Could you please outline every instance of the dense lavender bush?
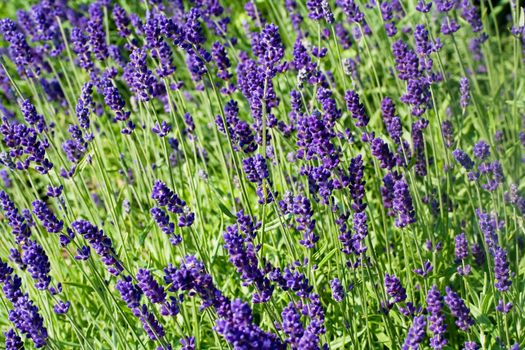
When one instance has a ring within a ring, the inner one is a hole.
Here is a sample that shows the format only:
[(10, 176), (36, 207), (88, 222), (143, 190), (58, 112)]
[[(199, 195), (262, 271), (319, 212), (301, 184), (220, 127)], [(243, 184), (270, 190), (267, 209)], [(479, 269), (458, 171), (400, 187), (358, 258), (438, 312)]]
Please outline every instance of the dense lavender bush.
[(423, 0), (85, 0), (11, 0), (0, 4), (0, 298), (0, 340), (6, 349), (282, 349), (519, 349), (525, 347), (521, 310), (525, 309), (524, 257), (525, 179), (525, 15), (522, 0)]

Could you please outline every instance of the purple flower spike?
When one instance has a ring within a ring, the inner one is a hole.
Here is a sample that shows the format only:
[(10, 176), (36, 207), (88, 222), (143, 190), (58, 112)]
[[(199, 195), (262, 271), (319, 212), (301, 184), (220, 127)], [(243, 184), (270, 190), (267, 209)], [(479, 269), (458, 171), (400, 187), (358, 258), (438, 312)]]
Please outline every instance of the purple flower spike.
[(415, 350), (419, 349), (419, 345), (421, 344), (425, 337), (426, 320), (425, 316), (421, 315), (423, 316), (414, 317), (412, 325), (409, 330), (406, 338), (402, 346), (402, 350)]
[(416, 213), (412, 203), (412, 198), (409, 190), (408, 185), (404, 179), (401, 179), (396, 181), (393, 187), (393, 203), (392, 207), (396, 213), (396, 218), (395, 223), (397, 227), (402, 228), (408, 225), (416, 222)]
[(344, 290), (339, 279), (335, 278), (330, 282), (330, 286), (332, 291), (332, 295), (333, 299), (337, 302), (341, 302), (343, 300), (344, 296)]
[(385, 276), (384, 281), (387, 294), (392, 298), (395, 303), (404, 301), (407, 297), (405, 288), (402, 285), (400, 280), (394, 275), (389, 275), (388, 272)]
[(366, 113), (364, 105), (360, 101), (359, 95), (353, 90), (350, 90), (345, 93), (345, 99), (347, 106), (348, 110), (352, 113), (352, 117), (357, 120), (356, 121), (355, 125), (359, 127), (365, 127), (368, 123), (369, 119)]
[(153, 277), (150, 271), (146, 269), (139, 269), (137, 274), (138, 286), (152, 303), (161, 303), (165, 302), (166, 298), (166, 294), (164, 290)]
[(434, 335), (430, 340), (430, 344), (433, 349), (439, 350), (444, 348), (448, 342), (444, 335), (446, 331), (447, 326), (445, 323), (445, 316), (443, 312), (444, 301), (443, 297), (435, 285), (428, 291), (427, 298), (427, 307), (429, 314), (430, 314), (428, 318), (430, 331), (432, 331)]
[(57, 233), (62, 231), (64, 223), (62, 220), (58, 220), (54, 214), (49, 208), (46, 203), (40, 200), (37, 200), (32, 203), (33, 205), (33, 212), (41, 222), (44, 227), (48, 232), (53, 233)]
[(467, 332), (472, 325), (474, 325), (475, 321), (470, 314), (470, 311), (458, 294), (454, 292), (451, 288), (447, 286), (446, 291), (445, 301), (449, 308), (452, 314), (456, 319), (455, 323), (458, 328), (466, 332)]
[(507, 260), (507, 253), (502, 247), (496, 247), (494, 254), (494, 262), (495, 280), (496, 278), (495, 287), (501, 292), (507, 292), (513, 282), (510, 279), (510, 275), (509, 264)]

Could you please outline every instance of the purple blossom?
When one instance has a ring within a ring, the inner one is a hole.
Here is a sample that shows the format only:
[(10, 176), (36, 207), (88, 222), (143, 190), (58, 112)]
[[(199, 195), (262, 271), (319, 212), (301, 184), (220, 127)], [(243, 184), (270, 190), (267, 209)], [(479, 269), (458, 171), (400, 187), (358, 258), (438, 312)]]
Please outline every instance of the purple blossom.
[(129, 28), (130, 20), (126, 12), (123, 8), (118, 5), (115, 5), (113, 9), (112, 15), (116, 25), (117, 31), (121, 37), (125, 38), (131, 34), (131, 32)]
[(384, 123), (388, 133), (392, 139), (396, 144), (400, 144), (400, 139), (402, 135), (402, 126), (400, 118), (396, 114), (396, 108), (394, 103), (391, 98), (385, 97), (382, 101), (381, 105), (381, 109)]
[(54, 305), (53, 310), (56, 314), (60, 315), (61, 314), (66, 314), (69, 310), (71, 304), (69, 301), (63, 302), (65, 301), (58, 301), (57, 304)]
[(245, 216), (243, 212), (241, 211), (237, 213), (237, 223), (227, 227), (223, 235), (225, 243), (224, 247), (228, 252), (229, 256), (229, 260), (236, 268), (244, 282), (244, 286), (254, 284), (257, 288), (258, 292), (253, 294), (253, 302), (257, 303), (269, 301), (273, 292), (273, 288), (262, 270), (258, 267), (259, 263), (256, 254), (258, 249), (253, 242), (255, 235), (255, 225), (249, 216)]
[(32, 126), (35, 127), (38, 133), (42, 133), (43, 131), (47, 130), (47, 126), (43, 116), (39, 114), (33, 104), (28, 100), (30, 99), (26, 99), (21, 102), (21, 110), (27, 123)]
[(468, 155), (463, 151), (459, 149), (456, 149), (452, 154), (456, 160), (461, 166), (467, 170), (473, 169), (474, 163)]
[(510, 275), (509, 264), (507, 260), (507, 253), (504, 249), (500, 247), (496, 247), (494, 254), (494, 272), (496, 281), (494, 286), (501, 292), (507, 292), (512, 283), (510, 279)]
[(129, 61), (125, 68), (124, 77), (133, 93), (137, 96), (140, 101), (146, 102), (150, 100), (150, 95), (152, 95), (157, 81), (150, 69), (147, 66), (147, 55), (145, 50), (137, 48), (131, 53)]
[(91, 246), (100, 257), (103, 262), (107, 267), (109, 272), (114, 275), (118, 275), (123, 271), (123, 267), (117, 257), (110, 238), (104, 234), (104, 232), (96, 226), (85, 220), (77, 220), (72, 223), (72, 226), (75, 231), (87, 240)]
[(162, 288), (154, 278), (149, 270), (145, 269), (139, 269), (137, 276), (138, 286), (146, 296), (152, 303), (161, 303), (165, 302), (166, 298), (166, 294), (163, 287)]
[(358, 6), (354, 0), (336, 0), (336, 5), (341, 8), (347, 19), (350, 23), (355, 22), (362, 22), (364, 19), (364, 14), (360, 11)]
[(62, 231), (64, 223), (62, 220), (58, 220), (57, 218), (51, 210), (46, 203), (40, 200), (37, 200), (32, 203), (33, 207), (33, 212), (41, 222), (45, 229), (50, 233), (57, 233)]
[(243, 160), (243, 168), (248, 180), (253, 183), (261, 184), (264, 180), (269, 178), (269, 174), (265, 158), (259, 154), (256, 154), (255, 156), (247, 158)]
[(46, 290), (51, 282), (51, 277), (49, 276), (50, 268), (50, 264), (47, 255), (41, 245), (32, 240), (28, 240), (28, 242), (23, 246), (23, 250), (21, 258), (21, 262), (25, 265), (32, 278), (36, 281), (35, 287), (40, 290)]
[(413, 320), (412, 326), (410, 327), (406, 338), (402, 346), (403, 350), (419, 349), (420, 344), (421, 344), (425, 337), (426, 320), (424, 315), (420, 315), (422, 316), (415, 317)]
[(436, 285), (433, 285), (431, 289), (427, 292), (427, 307), (429, 314), (428, 318), (429, 324), (429, 329), (433, 332), (433, 336), (430, 340), (430, 344), (433, 349), (437, 349), (439, 350), (444, 348), (448, 342), (444, 335), (446, 331), (447, 326), (445, 322), (445, 316), (443, 312), (444, 300)]
[(91, 82), (88, 82), (83, 85), (81, 95), (77, 102), (76, 109), (76, 113), (79, 123), (80, 127), (87, 129), (90, 127), (90, 122), (89, 117), (94, 108), (94, 106), (92, 98), (93, 86)]
[(388, 295), (392, 298), (394, 303), (405, 301), (407, 297), (405, 288), (403, 287), (399, 278), (394, 275), (390, 275), (387, 273), (384, 278), (384, 282), (386, 291)]
[(466, 332), (469, 330), (469, 329), (475, 322), (471, 315), (470, 316), (470, 311), (458, 294), (453, 291), (448, 285), (446, 291), (445, 301), (449, 308), (452, 314), (456, 319), (455, 323), (458, 328)]
[(284, 308), (282, 312), (282, 327), (283, 331), (287, 337), (286, 342), (294, 349), (299, 349), (299, 341), (303, 336), (305, 332), (303, 324), (301, 322), (301, 315), (295, 306), (293, 302), (290, 302), (287, 307)]
[(17, 335), (14, 329), (10, 329), (6, 332), (4, 332), (5, 342), (5, 349), (8, 350), (19, 350), (24, 349), (24, 345), (21, 338)]
[(352, 113), (352, 117), (357, 120), (356, 121), (355, 125), (359, 127), (365, 127), (368, 123), (369, 119), (366, 113), (364, 105), (360, 101), (359, 95), (353, 90), (350, 90), (345, 93), (345, 99), (347, 106), (348, 110)]
[(511, 302), (509, 302), (505, 303), (503, 299), (500, 299), (496, 307), (496, 311), (506, 314), (510, 312), (511, 311), (513, 307), (513, 303)]
[(460, 104), (461, 108), (465, 109), (469, 104), (470, 98), (470, 86), (469, 81), (467, 77), (462, 77), (460, 80)]
[(395, 223), (397, 227), (402, 228), (408, 225), (416, 222), (416, 213), (412, 203), (412, 198), (409, 190), (408, 185), (404, 179), (400, 179), (395, 182), (393, 189), (393, 203), (392, 207), (396, 213), (396, 218)]
[(485, 141), (481, 140), (474, 145), (473, 149), (473, 153), (475, 157), (481, 160), (483, 160), (489, 157), (490, 155), (490, 147)]
[(332, 295), (333, 299), (337, 302), (341, 302), (343, 300), (344, 296), (344, 290), (339, 279), (336, 278), (330, 281), (330, 286), (332, 291)]
[(102, 61), (106, 59), (109, 55), (108, 48), (106, 41), (106, 36), (104, 28), (104, 16), (102, 8), (98, 3), (94, 3), (89, 6), (89, 20), (87, 24), (86, 30), (89, 38), (89, 42), (95, 57), (97, 60)]
[(12, 201), (7, 193), (3, 191), (0, 191), (0, 204), (8, 221), (8, 223), (12, 230), (13, 235), (15, 236), (15, 240), (17, 243), (21, 243), (27, 240), (31, 235), (30, 227), (27, 222), (24, 216), (20, 215), (19, 211), (14, 202)]
[(465, 260), (468, 256), (469, 253), (468, 248), (468, 242), (466, 238), (465, 233), (461, 233), (455, 237), (455, 256), (457, 260)]
[(453, 19), (449, 17), (445, 17), (442, 22), (441, 25), (441, 33), (444, 35), (450, 35), (458, 31), (460, 28), (459, 24)]

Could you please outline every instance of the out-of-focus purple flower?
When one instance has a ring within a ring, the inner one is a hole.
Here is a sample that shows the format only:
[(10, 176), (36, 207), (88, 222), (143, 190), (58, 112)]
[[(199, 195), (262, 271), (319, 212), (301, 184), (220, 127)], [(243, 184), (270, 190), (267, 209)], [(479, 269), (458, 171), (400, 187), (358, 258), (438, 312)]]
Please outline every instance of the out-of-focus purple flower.
[(87, 129), (90, 127), (90, 122), (89, 117), (94, 108), (93, 99), (92, 101), (93, 84), (90, 82), (88, 82), (83, 85), (81, 95), (77, 102), (76, 109), (76, 113), (79, 123), (80, 127)]
[(90, 52), (88, 37), (84, 33), (82, 29), (78, 27), (73, 27), (71, 34), (71, 41), (72, 49), (77, 56), (76, 63), (82, 68), (89, 71), (94, 68), (94, 64), (91, 57), (91, 50)]
[(181, 350), (195, 350), (195, 337), (191, 336), (185, 336), (187, 337), (183, 337), (180, 339), (180, 343), (182, 347)]
[(481, 140), (474, 145), (473, 149), (473, 153), (475, 157), (481, 160), (483, 160), (489, 157), (490, 155), (490, 147), (485, 141)]
[(497, 220), (489, 215), (489, 214), (480, 209), (476, 209), (476, 214), (478, 217), (478, 224), (482, 233), (483, 233), (488, 249), (489, 247), (489, 252), (493, 253), (495, 248), (498, 243), (498, 239), (496, 233), (496, 231), (498, 228)]
[[(183, 227), (191, 226), (194, 221), (194, 213), (191, 212), (185, 201), (180, 198), (177, 194), (167, 187), (165, 183), (159, 180), (156, 180), (153, 188), (151, 197), (157, 202), (160, 207), (166, 206), (168, 210), (172, 213), (179, 215), (178, 226)], [(163, 217), (157, 210), (154, 214), (156, 214), (158, 219), (163, 219), (159, 222), (164, 226), (168, 225), (165, 229), (169, 229), (169, 225)]]
[(449, 308), (452, 314), (456, 319), (455, 323), (458, 328), (466, 332), (469, 330), (469, 329), (475, 322), (471, 315), (470, 316), (470, 311), (458, 294), (453, 291), (448, 285), (446, 291), (445, 301)]
[(249, 348), (253, 344), (260, 344), (261, 347), (269, 349), (285, 349), (286, 347), (274, 334), (265, 332), (253, 323), (252, 311), (248, 304), (243, 302), (239, 299), (232, 301), (229, 307), (231, 311), (217, 320), (214, 330), (225, 338), (228, 343), (233, 344), (238, 348)]
[(301, 315), (295, 306), (293, 302), (290, 302), (287, 307), (284, 308), (282, 312), (282, 324), (283, 332), (287, 335), (286, 342), (294, 349), (298, 349), (299, 342), (304, 334), (304, 327), (301, 321)]
[(496, 282), (495, 283), (495, 287), (501, 292), (507, 292), (512, 283), (510, 279), (510, 274), (509, 265), (507, 259), (507, 253), (504, 249), (500, 247), (496, 247), (494, 254), (494, 269)]
[(476, 350), (480, 349), (480, 347), (476, 342), (472, 341), (466, 341), (463, 345), (463, 346), (462, 350)]
[(15, 236), (15, 240), (17, 243), (21, 243), (27, 240), (31, 235), (30, 228), (24, 217), (20, 214), (18, 209), (13, 201), (9, 197), (7, 193), (3, 191), (0, 191), (0, 204), (8, 221), (8, 223), (12, 230), (13, 235)]
[(395, 166), (396, 160), (395, 156), (390, 150), (388, 144), (384, 142), (380, 137), (373, 139), (371, 143), (371, 152), (374, 157), (379, 161), (381, 169), (382, 168), (390, 169)]
[(350, 176), (349, 187), (350, 193), (353, 200), (352, 209), (358, 212), (364, 211), (366, 207), (366, 203), (364, 203), (365, 193), (365, 185), (366, 183), (363, 178), (364, 176), (364, 169), (362, 156), (359, 155), (351, 159), (349, 169), (349, 178)]
[(449, 17), (445, 17), (442, 22), (441, 25), (441, 33), (444, 35), (450, 35), (458, 31), (460, 28), (459, 24), (453, 19)]
[(93, 52), (96, 59), (101, 61), (106, 59), (109, 55), (108, 48), (106, 41), (106, 36), (104, 28), (104, 16), (102, 8), (98, 3), (94, 3), (89, 6), (89, 20), (87, 24), (86, 30), (88, 34), (89, 38), (89, 42), (91, 46)]
[(215, 41), (212, 47), (212, 55), (214, 60), (217, 65), (218, 69), (218, 77), (224, 80), (229, 80), (233, 75), (227, 70), (231, 67), (231, 63), (227, 55), (225, 47), (218, 41)]
[(285, 215), (290, 213), (294, 214), (297, 225), (296, 230), (303, 232), (304, 236), (300, 243), (308, 248), (313, 248), (315, 244), (319, 239), (319, 236), (314, 232), (316, 219), (313, 219), (313, 212), (310, 201), (307, 197), (300, 195), (294, 197), (291, 193), (287, 193), (282, 201), (278, 202)]
[(166, 122), (167, 121), (163, 121), (159, 124), (160, 123), (157, 123), (153, 126), (151, 130), (160, 137), (165, 137), (171, 130), (171, 125)]
[(461, 13), (461, 17), (467, 21), (471, 26), (474, 33), (479, 32), (483, 30), (483, 26), (480, 15), (479, 15), (477, 7), (471, 4), (469, 0), (464, 0), (460, 3)]
[(56, 314), (66, 314), (69, 310), (71, 304), (69, 301), (63, 302), (65, 301), (58, 301), (58, 303), (54, 305), (53, 310)]
[(354, 0), (336, 0), (336, 5), (341, 8), (347, 19), (350, 23), (355, 22), (362, 22), (364, 19), (364, 14), (360, 11), (358, 6)]
[(201, 16), (201, 12), (198, 8), (194, 7), (187, 12), (185, 16), (186, 18), (186, 22), (184, 26), (183, 25), (184, 31), (184, 37), (186, 42), (192, 45), (198, 46), (205, 42), (206, 40), (203, 34), (203, 30), (200, 21)]
[(3, 291), (6, 298), (11, 302), (13, 309), (8, 312), (8, 318), (23, 335), (32, 340), (36, 348), (44, 347), (47, 343), (48, 334), (37, 306), (29, 298), (28, 294), (23, 294), (21, 290), (21, 280), (13, 271), (9, 266), (0, 259), (0, 284), (3, 284)]
[(473, 169), (474, 163), (469, 156), (465, 152), (460, 149), (456, 149), (452, 154), (456, 160), (461, 166), (467, 170)]
[(343, 300), (344, 296), (344, 290), (339, 279), (336, 278), (330, 281), (330, 286), (332, 291), (332, 295), (333, 299), (337, 302), (341, 302)]
[(447, 12), (453, 9), (455, 4), (455, 1), (451, 0), (435, 0), (437, 10), (441, 12)]
[(395, 223), (397, 227), (402, 228), (408, 225), (416, 222), (416, 213), (412, 203), (412, 198), (409, 190), (408, 185), (404, 179), (400, 179), (395, 182), (393, 189), (393, 208), (396, 213), (396, 218)]
[(444, 120), (441, 126), (442, 134), (446, 148), (452, 148), (454, 144), (454, 131), (452, 122), (448, 120)]
[(265, 158), (259, 154), (256, 154), (255, 156), (247, 158), (243, 160), (243, 168), (248, 180), (251, 182), (261, 184), (264, 179), (268, 179), (269, 175), (268, 169)]
[(430, 344), (433, 349), (443, 349), (448, 342), (444, 335), (446, 331), (447, 326), (445, 323), (445, 316), (443, 312), (443, 308), (444, 304), (443, 297), (439, 291), (436, 285), (432, 285), (434, 286), (428, 291), (426, 300), (428, 307), (427, 307), (429, 314), (428, 318), (430, 331), (432, 331), (434, 335), (430, 340)]
[(19, 73), (24, 74), (29, 77), (34, 77), (33, 71), (37, 75), (39, 74), (40, 70), (36, 63), (37, 55), (35, 51), (28, 44), (25, 36), (19, 29), (16, 23), (10, 19), (7, 18), (0, 20), (0, 31), (5, 39), (9, 44), (9, 53), (16, 66)]
[(432, 3), (431, 0), (428, 4), (423, 0), (418, 0), (416, 7), (416, 10), (423, 13), (427, 13), (429, 12), (431, 7), (432, 7)]
[(513, 306), (513, 304), (514, 303), (510, 302), (505, 303), (503, 299), (500, 299), (496, 307), (496, 311), (507, 314), (508, 313), (512, 310)]
[(460, 80), (460, 104), (461, 108), (465, 109), (469, 105), (470, 97), (470, 86), (469, 81), (467, 77), (462, 77)]
[(273, 289), (268, 278), (264, 276), (264, 272), (258, 268), (259, 262), (256, 254), (257, 248), (253, 241), (255, 234), (255, 226), (250, 217), (246, 215), (241, 211), (237, 213), (237, 224), (228, 226), (223, 235), (225, 243), (225, 248), (230, 256), (229, 260), (236, 268), (241, 275), (245, 285), (254, 284), (257, 288), (258, 292), (253, 294), (253, 302), (257, 303), (269, 301), (273, 293)]
[(485, 261), (485, 254), (483, 249), (482, 246), (476, 243), (472, 245), (472, 253), (474, 257), (474, 261), (475, 261), (477, 265), (482, 265)]
[(415, 273), (425, 278), (433, 269), (433, 267), (430, 261), (428, 259), (423, 265), (421, 268), (417, 268), (413, 270), (414, 272)]
[(468, 241), (467, 241), (465, 233), (461, 233), (455, 237), (455, 256), (457, 260), (465, 260), (468, 256), (469, 253), (468, 248)]

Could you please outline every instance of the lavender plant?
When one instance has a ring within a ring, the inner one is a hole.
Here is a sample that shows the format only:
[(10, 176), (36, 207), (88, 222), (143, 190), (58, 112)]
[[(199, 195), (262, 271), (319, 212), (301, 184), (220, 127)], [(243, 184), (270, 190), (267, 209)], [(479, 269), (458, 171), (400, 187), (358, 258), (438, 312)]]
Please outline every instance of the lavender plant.
[(6, 349), (301, 349), (519, 349), (525, 347), (522, 311), (525, 306), (524, 257), (525, 179), (525, 11), (521, 0), (285, 0), (156, 0), (14, 1), (0, 3), (0, 287), (0, 339)]

